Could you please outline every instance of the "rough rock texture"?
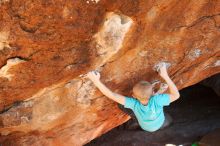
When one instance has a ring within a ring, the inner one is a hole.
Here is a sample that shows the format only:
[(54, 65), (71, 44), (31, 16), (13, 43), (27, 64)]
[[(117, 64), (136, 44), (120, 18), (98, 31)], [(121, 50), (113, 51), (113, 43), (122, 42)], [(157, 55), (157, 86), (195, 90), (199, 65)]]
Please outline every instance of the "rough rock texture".
[(135, 0), (69, 0), (65, 1), (55, 0), (0, 0), (0, 122), (0, 131), (1, 135), (0, 142), (7, 145), (82, 145), (128, 120), (128, 116), (122, 113), (113, 102), (104, 97), (89, 81), (80, 77), (80, 75), (94, 69), (100, 70), (102, 76), (101, 80), (114, 91), (126, 95), (130, 95), (131, 88), (138, 81), (142, 79), (151, 81), (158, 79), (162, 81), (152, 68), (159, 62), (164, 61), (171, 63), (169, 73), (179, 89), (192, 85), (207, 77), (220, 72), (220, 1), (198, 0), (159, 0), (153, 1)]

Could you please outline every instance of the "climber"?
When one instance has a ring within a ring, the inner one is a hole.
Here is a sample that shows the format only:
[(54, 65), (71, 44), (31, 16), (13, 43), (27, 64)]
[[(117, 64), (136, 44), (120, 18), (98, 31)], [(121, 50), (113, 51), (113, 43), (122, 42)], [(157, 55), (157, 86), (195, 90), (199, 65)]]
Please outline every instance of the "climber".
[(157, 70), (160, 76), (165, 80), (168, 85), (169, 89), (169, 93), (157, 94), (153, 94), (153, 85), (146, 81), (141, 81), (136, 84), (133, 88), (133, 92), (132, 97), (120, 95), (120, 94), (113, 92), (103, 84), (100, 80), (100, 73), (96, 71), (92, 71), (86, 74), (86, 77), (90, 79), (101, 92), (106, 96), (116, 102), (122, 105), (121, 109), (128, 114), (133, 118), (137, 120), (137, 122), (142, 129), (146, 131), (153, 132), (168, 126), (171, 122), (171, 118), (166, 114), (164, 115), (163, 107), (168, 105), (172, 102), (178, 99), (180, 96), (178, 89), (170, 78), (167, 72), (167, 67), (165, 63), (161, 63), (163, 64)]

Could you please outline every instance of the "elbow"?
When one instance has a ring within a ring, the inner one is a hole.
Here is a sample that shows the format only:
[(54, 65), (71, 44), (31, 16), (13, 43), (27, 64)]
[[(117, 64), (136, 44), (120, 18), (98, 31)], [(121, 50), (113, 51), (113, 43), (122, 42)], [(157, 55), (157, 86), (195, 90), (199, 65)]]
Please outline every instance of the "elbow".
[(172, 95), (172, 99), (175, 100), (179, 99), (180, 98), (180, 94), (177, 90), (177, 92), (169, 93)]
[(175, 95), (176, 99), (178, 99), (180, 98), (180, 93), (179, 92)]
[(176, 100), (180, 98), (180, 95), (178, 91), (177, 93), (173, 93), (172, 95), (174, 100)]

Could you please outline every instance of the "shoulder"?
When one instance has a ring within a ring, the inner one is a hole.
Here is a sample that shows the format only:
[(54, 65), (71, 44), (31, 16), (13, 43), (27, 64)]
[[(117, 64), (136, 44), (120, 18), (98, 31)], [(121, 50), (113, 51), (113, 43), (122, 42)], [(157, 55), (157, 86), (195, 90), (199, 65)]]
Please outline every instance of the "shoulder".
[(159, 94), (160, 97), (170, 99), (170, 94), (166, 93), (162, 93), (164, 94)]
[(128, 100), (126, 101), (133, 102), (137, 102), (139, 101), (135, 98), (129, 96), (125, 96), (125, 101)]
[(138, 100), (132, 97), (126, 96), (125, 97), (125, 105), (123, 105), (127, 108), (134, 108), (135, 104), (139, 102)]
[(154, 95), (151, 97), (153, 101), (162, 106), (169, 105), (170, 103), (170, 95), (166, 93), (162, 93), (164, 94), (158, 94)]
[(163, 94), (158, 94), (152, 95), (151, 99), (152, 98), (154, 99), (162, 97), (163, 98), (169, 98), (169, 94), (167, 93), (161, 93)]

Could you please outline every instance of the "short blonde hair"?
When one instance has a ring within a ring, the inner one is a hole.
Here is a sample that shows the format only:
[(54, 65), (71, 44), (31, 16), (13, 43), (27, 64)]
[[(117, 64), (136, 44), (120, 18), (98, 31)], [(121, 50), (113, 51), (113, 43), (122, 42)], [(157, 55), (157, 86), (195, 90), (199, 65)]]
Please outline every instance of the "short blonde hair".
[[(145, 99), (150, 97), (152, 94), (152, 90), (153, 86), (150, 82), (146, 81), (140, 81), (134, 85), (133, 90), (134, 96), (140, 101), (146, 100)], [(151, 92), (149, 91), (150, 89), (151, 91)]]

